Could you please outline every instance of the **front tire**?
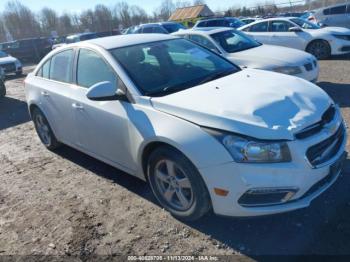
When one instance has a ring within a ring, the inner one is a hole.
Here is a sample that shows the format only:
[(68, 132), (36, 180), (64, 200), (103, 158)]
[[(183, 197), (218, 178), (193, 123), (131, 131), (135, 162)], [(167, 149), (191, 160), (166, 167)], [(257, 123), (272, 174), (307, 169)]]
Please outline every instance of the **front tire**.
[(35, 107), (32, 111), (32, 117), (35, 127), (37, 133), (41, 141), (47, 149), (52, 150), (56, 149), (57, 148), (61, 145), (56, 138), (45, 116), (42, 112), (42, 111)]
[(328, 42), (323, 40), (317, 40), (312, 42), (307, 46), (306, 50), (309, 54), (310, 53), (320, 60), (329, 58), (331, 55), (331, 48)]
[(191, 161), (178, 151), (166, 146), (162, 146), (151, 153), (148, 163), (148, 180), (152, 190), (159, 203), (175, 217), (181, 220), (192, 221), (199, 219), (207, 213), (211, 207), (209, 194), (204, 182), (196, 168), (191, 162)]

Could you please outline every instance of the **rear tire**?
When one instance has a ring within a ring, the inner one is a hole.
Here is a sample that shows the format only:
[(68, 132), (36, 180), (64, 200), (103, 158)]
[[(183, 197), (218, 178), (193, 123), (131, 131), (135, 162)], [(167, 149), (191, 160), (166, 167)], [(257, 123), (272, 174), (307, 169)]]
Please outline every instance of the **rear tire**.
[(32, 111), (32, 117), (36, 131), (41, 141), (47, 149), (52, 150), (56, 149), (57, 148), (61, 145), (56, 138), (45, 116), (40, 109), (36, 108), (35, 107)]
[(328, 42), (324, 40), (316, 40), (310, 43), (309, 44), (306, 49), (307, 52), (310, 53), (320, 60), (329, 58), (331, 55), (331, 48)]
[(175, 217), (181, 220), (192, 221), (199, 219), (207, 213), (211, 208), (210, 198), (205, 184), (201, 176), (195, 166), (180, 152), (170, 147), (162, 146), (153, 151), (149, 157), (147, 170), (148, 180), (152, 190), (159, 203)]

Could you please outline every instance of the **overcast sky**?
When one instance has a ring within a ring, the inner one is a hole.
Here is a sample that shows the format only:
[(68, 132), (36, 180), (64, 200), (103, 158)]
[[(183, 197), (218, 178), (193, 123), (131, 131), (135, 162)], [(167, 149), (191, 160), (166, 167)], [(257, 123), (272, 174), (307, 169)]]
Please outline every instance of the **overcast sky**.
[[(65, 11), (78, 12), (85, 9), (94, 7), (97, 4), (104, 4), (108, 6), (111, 6), (120, 1), (116, 0), (49, 0), (45, 1), (41, 0), (19, 0), (24, 4), (29, 7), (34, 11), (38, 11), (45, 6), (50, 7), (54, 9), (59, 12)], [(253, 6), (257, 3), (265, 4), (267, 0), (206, 0), (206, 2), (210, 8), (214, 11), (223, 10), (229, 7), (234, 6), (244, 6), (249, 7)], [(143, 8), (149, 13), (151, 14), (153, 10), (159, 6), (162, 0), (128, 0), (124, 1), (131, 5), (135, 4)], [(8, 1), (4, 0), (0, 0), (0, 11), (3, 11), (4, 7)], [(289, 0), (274, 0), (275, 3), (284, 3), (289, 2)], [(176, 0), (172, 1), (176, 3)]]

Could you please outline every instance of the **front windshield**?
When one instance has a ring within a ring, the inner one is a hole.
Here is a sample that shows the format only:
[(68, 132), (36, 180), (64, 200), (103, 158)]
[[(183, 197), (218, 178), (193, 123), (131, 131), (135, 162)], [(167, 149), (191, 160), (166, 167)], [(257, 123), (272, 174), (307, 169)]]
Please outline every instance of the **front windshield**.
[(235, 30), (228, 30), (230, 31), (225, 31), (213, 34), (211, 36), (225, 51), (229, 53), (233, 53), (253, 48), (260, 46), (261, 44), (251, 38), (250, 38), (243, 33)]
[(3, 58), (8, 56), (8, 54), (4, 53), (6, 52), (0, 51), (0, 58)]
[(239, 68), (220, 56), (210, 51), (187, 40), (181, 39), (170, 40), (147, 43), (110, 50), (115, 59), (120, 63), (129, 76), (144, 95), (153, 96), (161, 96), (190, 88), (195, 86), (239, 71)]
[(303, 19), (297, 18), (292, 19), (290, 20), (299, 26), (304, 29), (319, 29), (321, 28), (317, 25)]

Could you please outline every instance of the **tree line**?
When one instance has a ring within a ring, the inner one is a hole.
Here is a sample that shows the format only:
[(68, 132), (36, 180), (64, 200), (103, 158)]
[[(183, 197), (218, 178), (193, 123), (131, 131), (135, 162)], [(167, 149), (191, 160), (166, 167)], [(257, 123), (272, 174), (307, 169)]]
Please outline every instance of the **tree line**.
[(27, 6), (17, 0), (13, 0), (7, 2), (3, 11), (0, 15), (0, 42), (8, 41), (10, 35), (14, 39), (20, 39), (32, 37), (50, 36), (52, 32), (57, 32), (58, 35), (66, 35), (74, 33), (83, 32), (87, 30), (94, 32), (99, 32), (112, 31), (113, 29), (126, 28), (133, 25), (157, 21), (165, 21), (176, 8), (204, 3), (203, 0), (186, 1), (180, 0), (174, 2), (171, 0), (163, 0), (158, 8), (153, 11), (152, 14), (148, 14), (142, 7), (135, 5), (129, 5), (126, 1), (118, 2), (112, 6), (107, 6), (103, 4), (97, 4), (94, 8), (86, 9), (80, 13), (75, 13), (67, 12), (59, 13), (55, 10), (51, 8), (45, 7), (38, 12), (34, 12)]
[[(172, 13), (177, 8), (200, 4), (204, 4), (206, 0), (163, 0), (160, 5), (150, 14), (145, 11), (142, 7), (135, 5), (131, 5), (124, 1), (118, 2), (112, 6), (107, 6), (103, 4), (98, 4), (94, 8), (86, 9), (80, 13), (75, 13), (67, 12), (59, 13), (55, 10), (47, 7), (42, 8), (39, 12), (34, 12), (27, 6), (18, 0), (12, 0), (7, 2), (3, 11), (0, 15), (0, 42), (8, 41), (9, 38), (20, 39), (32, 37), (49, 36), (55, 31), (59, 35), (66, 35), (79, 32), (83, 32), (87, 30), (97, 32), (111, 31), (114, 29), (125, 28), (142, 23), (146, 23), (158, 21), (166, 21)], [(261, 15), (269, 13), (275, 13), (289, 7), (279, 7), (272, 2), (266, 1), (264, 5), (258, 5), (249, 8), (245, 7), (230, 7), (222, 13), (229, 16), (244, 16)], [(304, 5), (296, 5), (293, 9), (294, 11), (312, 9), (331, 4), (347, 1), (348, 0), (306, 0)]]

